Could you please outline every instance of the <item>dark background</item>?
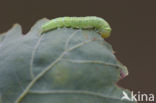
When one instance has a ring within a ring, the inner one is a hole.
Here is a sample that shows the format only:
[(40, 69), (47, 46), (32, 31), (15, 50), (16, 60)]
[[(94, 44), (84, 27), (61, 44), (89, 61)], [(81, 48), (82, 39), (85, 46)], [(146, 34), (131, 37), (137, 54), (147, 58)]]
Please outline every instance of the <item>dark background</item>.
[(127, 88), (136, 92), (140, 91), (142, 93), (154, 93), (156, 96), (156, 53), (155, 55), (156, 49), (156, 2), (153, 0), (41, 0), (43, 1), (35, 0), (0, 0), (0, 33), (4, 32), (11, 28), (14, 23), (18, 23), (22, 25), (23, 29), (23, 33), (28, 32), (32, 25), (38, 20), (44, 17), (51, 19), (56, 17), (65, 16), (98, 16), (102, 17), (108, 21), (113, 29), (111, 37), (106, 40), (111, 43), (116, 53), (117, 58), (124, 64), (128, 67), (129, 72), (129, 76), (119, 82), (119, 85), (125, 88)]

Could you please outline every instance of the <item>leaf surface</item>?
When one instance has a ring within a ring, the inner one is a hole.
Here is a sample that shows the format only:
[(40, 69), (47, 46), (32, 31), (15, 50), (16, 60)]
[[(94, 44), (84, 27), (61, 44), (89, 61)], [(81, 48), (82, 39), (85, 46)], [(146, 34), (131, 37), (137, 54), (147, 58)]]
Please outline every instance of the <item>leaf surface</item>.
[(52, 102), (57, 103), (134, 103), (129, 101), (122, 101), (121, 99), (123, 95), (122, 92), (124, 91), (131, 93), (125, 89), (119, 88), (116, 84), (120, 78), (120, 70), (123, 70), (127, 75), (127, 69), (118, 61), (113, 53), (113, 50), (110, 44), (105, 41), (96, 31), (92, 30), (82, 30), (67, 28), (63, 28), (50, 31), (41, 35), (41, 25), (48, 21), (47, 19), (43, 19), (38, 21), (26, 35), (22, 35), (21, 28), (19, 25), (15, 25), (11, 30), (4, 34), (3, 33), (4, 38), (0, 37), (0, 99), (1, 103), (48, 103)]

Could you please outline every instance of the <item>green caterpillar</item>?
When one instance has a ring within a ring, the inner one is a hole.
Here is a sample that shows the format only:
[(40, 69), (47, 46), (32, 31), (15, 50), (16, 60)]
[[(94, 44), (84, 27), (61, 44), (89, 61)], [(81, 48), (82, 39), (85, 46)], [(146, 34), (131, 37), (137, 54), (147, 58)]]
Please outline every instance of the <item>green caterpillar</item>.
[(53, 29), (65, 27), (69, 28), (82, 29), (97, 29), (97, 30), (101, 35), (104, 39), (105, 38), (109, 37), (111, 32), (111, 28), (107, 22), (108, 21), (106, 21), (103, 19), (99, 17), (92, 16), (88, 16), (86, 17), (61, 17), (54, 19), (53, 19), (42, 26), (42, 33), (46, 32)]

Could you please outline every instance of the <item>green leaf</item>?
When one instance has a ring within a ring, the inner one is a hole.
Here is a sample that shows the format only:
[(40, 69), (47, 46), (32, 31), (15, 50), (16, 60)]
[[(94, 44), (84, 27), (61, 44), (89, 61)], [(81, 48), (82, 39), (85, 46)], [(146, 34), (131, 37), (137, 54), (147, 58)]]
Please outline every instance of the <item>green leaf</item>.
[(65, 103), (134, 103), (130, 101), (122, 101), (121, 99), (123, 95), (122, 92), (125, 91), (130, 94), (130, 92), (124, 89), (118, 87), (116, 84), (120, 79), (120, 69), (128, 73), (126, 68), (117, 60), (113, 53), (111, 45), (104, 40), (96, 31), (92, 30), (82, 30), (67, 28), (63, 28), (50, 31), (41, 35), (41, 25), (48, 21), (47, 19), (43, 19), (38, 21), (26, 35), (22, 35), (21, 28), (19, 25), (15, 25), (11, 30), (4, 34), (3, 34), (5, 38), (0, 40), (1, 41), (0, 52), (0, 103)]

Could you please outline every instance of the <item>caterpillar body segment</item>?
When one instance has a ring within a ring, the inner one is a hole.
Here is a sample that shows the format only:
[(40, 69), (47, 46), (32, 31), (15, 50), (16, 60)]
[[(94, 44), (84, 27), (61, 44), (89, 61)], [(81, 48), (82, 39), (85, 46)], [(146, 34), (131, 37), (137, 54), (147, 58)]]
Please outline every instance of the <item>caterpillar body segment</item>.
[(106, 21), (103, 19), (99, 17), (92, 16), (88, 16), (86, 17), (61, 17), (54, 19), (51, 20), (42, 26), (42, 33), (55, 29), (64, 27), (78, 29), (95, 29), (100, 33), (103, 38), (105, 38), (109, 37), (111, 32), (111, 28), (107, 21)]

